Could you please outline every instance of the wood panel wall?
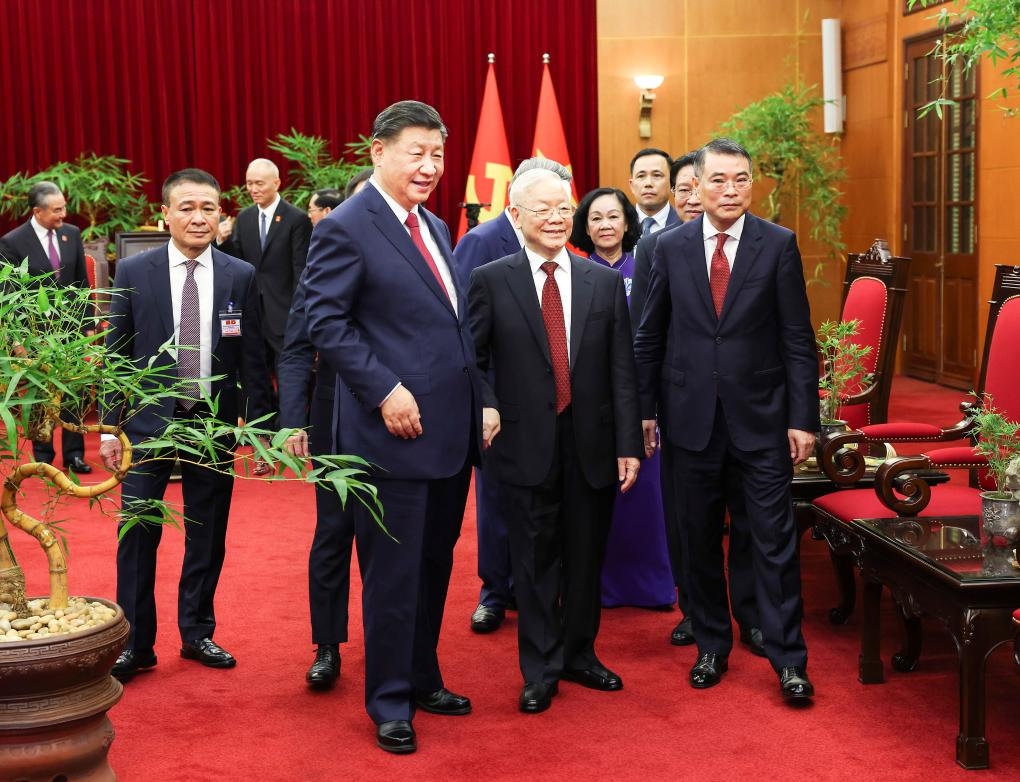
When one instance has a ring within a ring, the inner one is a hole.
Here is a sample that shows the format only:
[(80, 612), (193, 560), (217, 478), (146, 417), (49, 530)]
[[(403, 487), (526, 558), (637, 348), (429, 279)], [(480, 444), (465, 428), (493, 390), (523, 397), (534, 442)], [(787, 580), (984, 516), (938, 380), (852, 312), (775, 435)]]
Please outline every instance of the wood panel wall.
[[(903, 41), (935, 29), (931, 11), (903, 15), (904, 0), (663, 0), (647, 0), (641, 4), (597, 0), (600, 183), (627, 189), (628, 163), (634, 152), (644, 146), (658, 146), (676, 155), (702, 144), (736, 110), (799, 77), (806, 84), (821, 84), (820, 24), (822, 18), (841, 18), (847, 119), (840, 145), (847, 176), (844, 188), (848, 213), (843, 238), (852, 252), (866, 248), (876, 236), (887, 238), (895, 252), (902, 250), (902, 196)], [(980, 319), (982, 340), (995, 263), (1020, 263), (1020, 239), (1014, 193), (1020, 176), (1020, 117), (1006, 119), (998, 109), (999, 99), (984, 99), (980, 108), (978, 171), (979, 202), (978, 225)], [(639, 91), (632, 78), (639, 73), (662, 73), (665, 77), (653, 108), (653, 138), (640, 140), (637, 127)], [(813, 317), (816, 322), (838, 315), (840, 268), (832, 263), (827, 286), (811, 286)], [(983, 63), (980, 74), (980, 94), (987, 95), (1003, 83), (990, 63)], [(808, 266), (819, 251), (801, 238)], [(805, 237), (808, 227), (792, 221), (789, 226)]]

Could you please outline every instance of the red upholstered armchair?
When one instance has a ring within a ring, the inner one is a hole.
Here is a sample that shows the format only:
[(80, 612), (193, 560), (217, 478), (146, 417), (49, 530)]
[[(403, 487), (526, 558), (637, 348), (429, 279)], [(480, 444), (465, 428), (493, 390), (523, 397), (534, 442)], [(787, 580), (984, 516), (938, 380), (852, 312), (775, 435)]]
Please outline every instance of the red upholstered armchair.
[[(981, 469), (986, 463), (982, 455), (975, 450), (970, 433), (976, 401), (961, 402), (962, 420), (946, 428), (920, 423), (889, 423), (866, 426), (827, 438), (822, 446), (821, 467), (830, 479), (841, 485), (853, 484), (865, 474), (865, 464), (862, 449), (869, 444), (889, 442), (952, 444), (933, 448), (917, 456), (896, 457), (883, 463), (876, 472), (874, 488), (837, 490), (814, 500), (816, 523), (824, 530), (832, 520), (846, 522), (855, 518), (881, 518), (901, 516), (951, 516), (976, 514), (980, 507), (980, 491), (991, 487)], [(992, 296), (978, 394), (978, 400), (990, 396), (999, 410), (1010, 420), (1020, 419), (1020, 385), (1017, 381), (1016, 347), (1020, 342), (1020, 266), (997, 265)], [(924, 480), (923, 471), (943, 471), (952, 468), (971, 470), (970, 485), (948, 485), (931, 486)], [(845, 621), (853, 607), (853, 594), (843, 590), (843, 606), (832, 611), (833, 622)]]
[(850, 430), (886, 421), (898, 338), (901, 326), (910, 259), (890, 256), (883, 240), (876, 240), (866, 253), (849, 255), (840, 317), (841, 321), (859, 320), (858, 330), (852, 341), (859, 345), (872, 347), (863, 360), (865, 372), (851, 392), (841, 399), (837, 418), (847, 421)]

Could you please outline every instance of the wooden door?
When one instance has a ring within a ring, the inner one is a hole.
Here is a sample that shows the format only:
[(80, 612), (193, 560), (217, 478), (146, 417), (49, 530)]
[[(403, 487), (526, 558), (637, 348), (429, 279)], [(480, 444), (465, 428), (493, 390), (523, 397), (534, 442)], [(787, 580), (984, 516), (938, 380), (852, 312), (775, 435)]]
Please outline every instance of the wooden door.
[(905, 66), (904, 146), (904, 255), (912, 258), (903, 334), (903, 368), (907, 375), (964, 389), (973, 388), (977, 380), (979, 356), (978, 338), (976, 134), (978, 100), (976, 70), (965, 71), (958, 65), (949, 74), (948, 95), (958, 104), (945, 110), (941, 120), (933, 111), (919, 119), (917, 109), (939, 95), (943, 62), (930, 55), (934, 37), (907, 43)]

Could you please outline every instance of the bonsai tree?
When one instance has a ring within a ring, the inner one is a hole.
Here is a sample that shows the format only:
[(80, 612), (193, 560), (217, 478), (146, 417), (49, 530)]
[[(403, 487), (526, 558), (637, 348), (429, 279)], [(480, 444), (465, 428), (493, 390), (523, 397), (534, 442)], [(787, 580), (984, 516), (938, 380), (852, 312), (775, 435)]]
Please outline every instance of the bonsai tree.
[(976, 438), (975, 448), (987, 459), (988, 471), (992, 476), (997, 490), (986, 494), (992, 499), (1020, 499), (1020, 426), (1020, 422), (1009, 420), (1001, 411), (996, 408), (990, 395), (986, 394), (973, 409), (971, 434)]
[(822, 374), (819, 380), (821, 421), (823, 425), (840, 423), (838, 416), (841, 403), (851, 393), (868, 382), (867, 372), (863, 362), (865, 358), (871, 351), (871, 346), (862, 346), (850, 340), (856, 335), (860, 326), (860, 321), (855, 319), (847, 321), (825, 321), (819, 327), (816, 340), (822, 363)]
[(145, 195), (144, 187), (148, 181), (144, 176), (130, 172), (127, 167), (130, 160), (113, 156), (101, 156), (87, 151), (71, 162), (59, 162), (32, 175), (17, 173), (0, 185), (0, 214), (16, 219), (25, 213), (28, 189), (37, 181), (52, 181), (61, 189), (67, 200), (67, 209), (70, 214), (82, 216), (88, 223), (82, 230), (83, 241), (107, 240), (118, 231), (134, 230), (144, 223), (152, 211)]
[[(153, 362), (140, 366), (114, 351), (106, 351), (102, 333), (85, 335), (80, 324), (89, 322), (92, 309), (89, 289), (53, 285), (52, 274), (30, 276), (26, 262), (19, 267), (0, 264), (0, 375), (4, 396), (0, 406), (0, 472), (4, 480), (0, 522), (0, 602), (11, 603), (20, 616), (27, 615), (24, 576), (11, 549), (4, 520), (34, 537), (44, 547), (50, 566), (51, 610), (67, 606), (67, 569), (57, 524), (52, 518), (56, 499), (62, 495), (85, 498), (102, 512), (124, 521), (121, 535), (137, 523), (181, 524), (180, 510), (168, 502), (157, 503), (152, 515), (133, 515), (130, 508), (113, 508), (105, 495), (132, 469), (150, 461), (193, 458), (216, 452), (215, 440), (231, 437), (252, 450), (252, 456), (223, 467), (224, 471), (243, 477), (253, 476), (255, 459), (280, 466), (268, 479), (309, 482), (329, 486), (346, 502), (352, 494), (368, 507), (381, 526), (382, 514), (374, 488), (363, 481), (368, 464), (354, 456), (319, 456), (310, 464), (289, 454), (282, 446), (294, 430), (271, 431), (262, 419), (243, 423), (215, 420), (216, 400), (208, 400), (215, 416), (201, 421), (172, 421), (160, 438), (143, 441), (134, 450), (120, 427), (86, 423), (91, 403), (73, 412), (73, 424), (59, 420), (63, 399), (100, 399), (112, 391), (139, 405), (157, 397), (187, 398), (187, 393), (173, 370), (161, 369)], [(103, 432), (118, 436), (124, 449), (120, 467), (105, 480), (87, 487), (50, 465), (20, 459), (26, 440), (47, 438), (59, 426), (85, 433)], [(22, 483), (36, 477), (46, 486), (49, 500), (43, 505), (47, 519), (36, 520), (18, 506)]]
[[(988, 56), (994, 66), (1003, 65), (1001, 74), (1010, 84), (997, 89), (987, 97), (1006, 99), (1020, 88), (1020, 0), (968, 0), (964, 6), (956, 0), (952, 8), (943, 6), (934, 17), (945, 35), (932, 48), (932, 53), (943, 61), (946, 67), (940, 80), (941, 92), (939, 97), (920, 108), (919, 113), (921, 117), (933, 110), (940, 119), (945, 108), (955, 105), (955, 101), (947, 97), (948, 81), (946, 75), (958, 65), (967, 70), (975, 67), (984, 56)], [(936, 5), (941, 0), (909, 0), (908, 6), (910, 10)], [(1001, 107), (1006, 116), (1015, 116), (1019, 109)]]
[[(781, 223), (783, 205), (795, 199), (810, 226), (810, 236), (828, 249), (830, 257), (839, 257), (845, 249), (841, 236), (841, 224), (846, 215), (846, 207), (840, 204), (841, 192), (838, 184), (845, 178), (836, 136), (828, 137), (817, 129), (816, 118), (825, 101), (815, 94), (815, 87), (804, 87), (790, 83), (781, 90), (746, 106), (721, 125), (719, 133), (734, 139), (748, 150), (759, 174), (772, 181), (773, 185), (766, 198), (765, 217), (773, 222)], [(822, 268), (820, 263), (814, 270), (814, 276), (819, 278)]]

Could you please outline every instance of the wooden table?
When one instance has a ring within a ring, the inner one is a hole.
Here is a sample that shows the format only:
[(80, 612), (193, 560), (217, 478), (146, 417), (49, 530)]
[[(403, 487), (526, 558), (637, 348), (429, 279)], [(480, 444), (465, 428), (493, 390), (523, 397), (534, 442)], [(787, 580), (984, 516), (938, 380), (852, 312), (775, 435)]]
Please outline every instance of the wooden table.
[(1020, 605), (1020, 571), (1016, 566), (1012, 549), (996, 549), (979, 541), (979, 519), (977, 515), (960, 517), (852, 520), (845, 530), (862, 573), (863, 591), (859, 680), (867, 685), (884, 682), (884, 670), (881, 656), (880, 605), (883, 585), (890, 590), (908, 621), (904, 649), (893, 658), (893, 668), (904, 672), (915, 669), (921, 650), (921, 615), (940, 618), (953, 637), (959, 656), (959, 689), (960, 717), (956, 751), (957, 763), (968, 770), (989, 767), (989, 749), (985, 734), (985, 660), (992, 650), (1017, 636), (1011, 613)]

